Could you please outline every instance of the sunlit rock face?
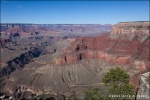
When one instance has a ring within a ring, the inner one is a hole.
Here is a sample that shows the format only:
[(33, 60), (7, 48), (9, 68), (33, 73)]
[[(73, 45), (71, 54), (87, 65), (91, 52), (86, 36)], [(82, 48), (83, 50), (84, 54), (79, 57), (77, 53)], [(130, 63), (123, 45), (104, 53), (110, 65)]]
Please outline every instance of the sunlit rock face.
[[(76, 38), (76, 39), (69, 48), (65, 50), (66, 55), (64, 58), (64, 62), (74, 62), (75, 60), (77, 61), (83, 59), (98, 58), (103, 59), (109, 62), (113, 63), (117, 63), (122, 65), (126, 65), (128, 64), (133, 67), (140, 71), (149, 69), (148, 63), (149, 57), (149, 36), (147, 32), (149, 31), (148, 28), (148, 22), (130, 22), (128, 23), (119, 23), (113, 26), (112, 32), (110, 33), (101, 35), (97, 37), (90, 37)], [(132, 32), (128, 32), (120, 31), (121, 30), (136, 30), (140, 25), (140, 29), (138, 29), (144, 31), (142, 32), (134, 32), (137, 34), (135, 34), (133, 39), (130, 39), (130, 34), (131, 36)], [(119, 37), (112, 38), (111, 35), (119, 35)], [(141, 41), (142, 36), (146, 38), (145, 39), (144, 41)]]
[(131, 41), (135, 38), (141, 41), (141, 42), (144, 41), (148, 38), (149, 34), (149, 30), (150, 26), (149, 27), (149, 22), (123, 22), (119, 23), (113, 26), (113, 29), (111, 33), (110, 32), (110, 37), (113, 38), (127, 38)]
[(150, 83), (149, 85), (150, 81), (150, 72), (146, 72), (148, 73), (141, 74), (140, 77), (139, 88), (138, 86), (137, 97), (136, 96), (137, 100), (143, 100), (141, 99), (148, 100), (150, 99), (150, 94), (149, 96), (150, 92)]
[[(72, 42), (71, 46), (66, 49), (65, 52), (65, 56), (63, 56), (56, 58), (55, 59), (53, 63), (56, 65), (58, 65), (72, 63), (84, 60), (97, 59), (102, 60), (108, 63), (109, 65), (106, 67), (116, 67), (112, 64), (116, 64), (114, 65), (119, 66), (129, 71), (127, 72), (132, 76), (130, 82), (130, 83), (134, 84), (136, 89), (138, 88), (139, 74), (146, 71), (150, 70), (149, 63), (149, 36), (147, 32), (149, 31), (148, 28), (148, 22), (130, 22), (128, 23), (119, 23), (115, 25), (114, 25), (113, 29), (111, 33), (101, 35), (97, 37), (86, 37), (80, 38), (82, 37), (76, 38), (74, 42)], [(137, 28), (142, 31), (144, 32), (135, 31), (137, 32), (134, 33), (134, 38), (131, 39), (132, 33), (133, 32), (127, 31), (120, 31), (121, 30), (136, 30)], [(112, 35), (118, 35), (119, 37), (112, 38)], [(120, 30), (118, 31), (115, 30)], [(140, 25), (140, 29), (139, 28)], [(143, 35), (143, 39), (142, 37)]]

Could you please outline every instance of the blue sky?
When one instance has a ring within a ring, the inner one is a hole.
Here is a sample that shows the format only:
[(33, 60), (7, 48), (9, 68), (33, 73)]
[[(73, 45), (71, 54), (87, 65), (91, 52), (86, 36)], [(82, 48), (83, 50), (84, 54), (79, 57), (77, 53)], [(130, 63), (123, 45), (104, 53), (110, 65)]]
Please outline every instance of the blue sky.
[(130, 21), (148, 21), (149, 19), (149, 1), (2, 1), (1, 4), (1, 22), (4, 23), (25, 23), (46, 24), (115, 24), (119, 22)]

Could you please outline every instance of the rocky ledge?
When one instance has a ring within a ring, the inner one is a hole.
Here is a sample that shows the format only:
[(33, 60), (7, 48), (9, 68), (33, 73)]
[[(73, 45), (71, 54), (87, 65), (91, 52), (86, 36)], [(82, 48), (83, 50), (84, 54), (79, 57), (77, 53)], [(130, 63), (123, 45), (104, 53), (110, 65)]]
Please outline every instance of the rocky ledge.
[(142, 22), (121, 22), (113, 26), (113, 29), (111, 33), (110, 32), (110, 37), (113, 38), (128, 38), (131, 42), (132, 40), (132, 39), (136, 38), (141, 41), (143, 41), (147, 39), (147, 37), (149, 37), (150, 22), (146, 21), (148, 22), (140, 21)]

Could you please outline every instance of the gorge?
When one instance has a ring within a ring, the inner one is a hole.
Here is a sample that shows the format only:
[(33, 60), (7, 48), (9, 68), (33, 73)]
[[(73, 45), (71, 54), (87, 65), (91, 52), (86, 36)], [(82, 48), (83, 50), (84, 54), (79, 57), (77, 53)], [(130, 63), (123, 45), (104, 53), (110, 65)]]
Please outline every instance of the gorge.
[[(5, 56), (1, 56), (1, 68), (0, 72), (1, 76), (1, 92), (8, 94), (13, 97), (18, 99), (25, 98), (29, 99), (38, 97), (40, 95), (46, 94), (50, 97), (58, 98), (67, 98), (73, 93), (80, 99), (82, 99), (84, 95), (84, 91), (92, 87), (103, 87), (102, 78), (104, 75), (110, 68), (119, 67), (125, 70), (130, 76), (130, 83), (135, 86), (135, 91), (139, 93), (138, 91), (141, 87), (139, 83), (141, 75), (145, 73), (150, 71), (149, 60), (149, 47), (150, 35), (149, 37), (150, 22), (121, 22), (112, 26), (112, 31), (111, 29), (111, 25), (85, 25), (65, 26), (61, 25), (51, 26), (36, 26), (39, 28), (35, 28), (35, 26), (22, 26), (10, 27), (10, 28), (3, 25), (3, 29), (1, 31), (1, 35), (3, 35), (1, 41), (1, 53)], [(6, 39), (8, 39), (8, 34), (17, 32), (21, 34), (19, 38), (11, 39), (7, 44)], [(14, 52), (18, 52), (18, 53), (9, 58), (6, 58), (8, 52), (13, 52), (7, 48), (11, 46), (11, 48), (15, 48)], [(20, 52), (17, 47), (10, 41), (16, 42), (22, 46), (26, 47), (27, 49)], [(38, 39), (29, 39), (31, 38), (40, 37), (44, 38)], [(33, 34), (39, 31), (39, 34)], [(77, 31), (77, 35), (75, 34)], [(23, 43), (28, 42), (25, 44)]]

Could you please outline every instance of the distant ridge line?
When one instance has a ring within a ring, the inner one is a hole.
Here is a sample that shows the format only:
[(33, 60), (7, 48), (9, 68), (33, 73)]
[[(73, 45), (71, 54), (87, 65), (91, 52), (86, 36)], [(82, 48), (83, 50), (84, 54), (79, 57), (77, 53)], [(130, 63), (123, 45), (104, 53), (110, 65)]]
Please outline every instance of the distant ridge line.
[(126, 22), (117, 22), (120, 23), (125, 23), (136, 22), (150, 22), (150, 21), (128, 21)]
[(18, 24), (22, 24), (27, 25), (25, 24), (32, 25), (113, 25), (111, 24), (40, 24), (28, 23), (0, 23), (1, 24), (12, 24), (13, 25)]

